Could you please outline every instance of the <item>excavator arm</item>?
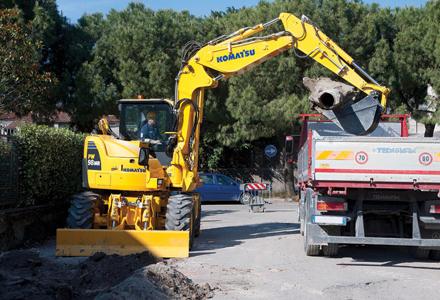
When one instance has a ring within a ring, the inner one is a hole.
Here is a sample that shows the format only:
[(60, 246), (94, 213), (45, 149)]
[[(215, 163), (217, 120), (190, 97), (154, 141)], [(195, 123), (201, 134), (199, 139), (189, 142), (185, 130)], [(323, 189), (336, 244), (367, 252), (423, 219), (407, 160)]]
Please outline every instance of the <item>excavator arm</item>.
[[(209, 42), (202, 47), (191, 43), (187, 49), (181, 69), (176, 79), (175, 101), (178, 114), (178, 121), (171, 164), (167, 171), (171, 176), (172, 185), (186, 191), (192, 191), (198, 183), (197, 173), (199, 137), (204, 105), (204, 93), (205, 89), (217, 87), (219, 80), (238, 75), (289, 49), (297, 49), (304, 53), (304, 57), (310, 57), (361, 91), (368, 95), (365, 101), (335, 105), (324, 102), (316, 108), (341, 127), (348, 131), (359, 135), (371, 132), (377, 125), (380, 115), (386, 105), (389, 89), (380, 85), (356, 64), (353, 59), (334, 42), (321, 31), (305, 16), (300, 19), (290, 13), (281, 13), (279, 17), (267, 23), (241, 29), (231, 34), (219, 37)], [(279, 21), (284, 25), (284, 31), (264, 36), (255, 36)]]

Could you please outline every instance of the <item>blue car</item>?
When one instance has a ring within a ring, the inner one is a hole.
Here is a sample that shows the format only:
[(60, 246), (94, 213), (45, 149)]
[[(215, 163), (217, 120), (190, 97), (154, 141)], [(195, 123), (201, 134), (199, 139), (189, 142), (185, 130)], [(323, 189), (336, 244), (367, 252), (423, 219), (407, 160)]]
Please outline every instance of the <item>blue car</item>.
[(203, 185), (194, 191), (197, 192), (201, 195), (202, 202), (217, 201), (228, 201), (241, 202), (246, 195), (242, 195), (242, 192), (240, 190), (240, 183), (228, 176), (222, 174), (216, 173), (200, 173), (199, 176), (202, 181)]

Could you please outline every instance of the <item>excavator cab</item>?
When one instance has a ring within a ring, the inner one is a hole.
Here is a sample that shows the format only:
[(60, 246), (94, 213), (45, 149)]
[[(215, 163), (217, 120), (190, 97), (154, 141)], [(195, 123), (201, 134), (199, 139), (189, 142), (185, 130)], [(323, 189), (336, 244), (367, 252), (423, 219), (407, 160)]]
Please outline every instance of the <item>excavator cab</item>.
[(121, 139), (129, 141), (143, 141), (148, 140), (153, 141), (150, 146), (153, 155), (155, 155), (162, 165), (169, 165), (171, 158), (166, 153), (166, 149), (168, 141), (168, 137), (166, 133), (173, 131), (176, 118), (173, 109), (173, 101), (164, 99), (123, 99), (118, 101), (118, 105), (120, 112), (120, 119), (119, 134)]

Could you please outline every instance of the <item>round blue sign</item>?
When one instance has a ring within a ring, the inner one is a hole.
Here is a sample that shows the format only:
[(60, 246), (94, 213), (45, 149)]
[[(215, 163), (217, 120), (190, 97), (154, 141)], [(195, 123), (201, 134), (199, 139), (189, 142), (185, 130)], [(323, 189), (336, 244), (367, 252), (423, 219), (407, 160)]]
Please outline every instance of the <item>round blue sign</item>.
[(264, 152), (266, 156), (270, 158), (274, 158), (277, 154), (277, 148), (273, 145), (268, 145), (264, 148)]

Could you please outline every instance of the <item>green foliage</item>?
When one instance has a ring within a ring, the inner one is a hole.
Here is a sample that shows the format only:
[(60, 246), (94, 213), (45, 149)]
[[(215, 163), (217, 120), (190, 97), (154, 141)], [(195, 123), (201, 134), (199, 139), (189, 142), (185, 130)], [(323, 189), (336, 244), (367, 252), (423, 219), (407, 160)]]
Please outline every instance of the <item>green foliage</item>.
[(75, 133), (66, 129), (56, 129), (41, 125), (26, 125), (20, 129), (14, 137), (15, 148), (19, 155), (22, 166), (21, 183), (22, 181), (22, 193), (26, 199), (32, 199), (33, 203), (43, 203), (66, 200), (72, 194), (81, 189), (81, 163), (82, 159), (84, 135)]
[(11, 146), (10, 143), (8, 143), (0, 139), (0, 158), (1, 160), (6, 159), (9, 155), (11, 150)]
[[(29, 95), (24, 95), (19, 104), (36, 103), (35, 108), (48, 110), (54, 108), (54, 99), (58, 99), (66, 110), (70, 112), (78, 129), (89, 131), (103, 114), (117, 114), (116, 101), (121, 98), (131, 98), (141, 94), (147, 98), (173, 98), (175, 78), (180, 66), (181, 49), (188, 41), (195, 40), (202, 45), (215, 37), (276, 18), (280, 12), (290, 12), (298, 16), (306, 15), (323, 31), (334, 40), (380, 83), (391, 88), (389, 107), (392, 112), (412, 110), (414, 116), (425, 122), (439, 122), (440, 111), (426, 116), (412, 109), (426, 100), (426, 90), (429, 83), (439, 94), (440, 86), (440, 2), (433, 0), (419, 8), (381, 8), (378, 4), (367, 5), (360, 1), (334, 0), (262, 1), (254, 7), (240, 9), (230, 8), (223, 12), (212, 12), (208, 17), (198, 18), (187, 13), (168, 10), (154, 11), (139, 3), (132, 3), (123, 11), (112, 10), (105, 18), (102, 14), (85, 15), (74, 25), (70, 24), (58, 13), (55, 0), (24, 1), (10, 0), (0, 3), (0, 8), (10, 8), (16, 5), (21, 9), (23, 17), (17, 17), (14, 26), (33, 26), (33, 43), (27, 46), (34, 62), (39, 60), (39, 72), (51, 72), (59, 82), (41, 94), (31, 89)], [(211, 167), (224, 165), (223, 154), (232, 149), (239, 151), (250, 149), (260, 141), (278, 142), (290, 131), (298, 113), (309, 112), (308, 93), (302, 85), (302, 78), (324, 76), (339, 78), (310, 59), (300, 59), (291, 51), (270, 60), (246, 73), (221, 83), (218, 89), (207, 91), (202, 137), (203, 156), (200, 162)], [(283, 29), (278, 22), (271, 31), (275, 32)], [(46, 93), (46, 98), (37, 97)]]
[(56, 81), (54, 77), (51, 73), (40, 70), (39, 65), (41, 42), (32, 39), (32, 27), (24, 22), (19, 9), (5, 9), (0, 11), (0, 108), (7, 111), (12, 111), (20, 115), (33, 111), (36, 115), (41, 114), (49, 114), (53, 108), (49, 95)]
[[(92, 51), (92, 58), (83, 64), (78, 72), (76, 83), (77, 88), (72, 98), (72, 109), (75, 119), (83, 129), (89, 127), (102, 114), (117, 113), (116, 100), (123, 98), (131, 98), (141, 95), (147, 98), (154, 98), (161, 97), (172, 98), (174, 91), (174, 79), (179, 69), (180, 63), (180, 48), (188, 41), (196, 38), (198, 19), (185, 12), (180, 13), (169, 10), (154, 11), (141, 4), (132, 3), (122, 12), (111, 11), (107, 18), (99, 27), (101, 34)], [(85, 22), (80, 25), (87, 30), (90, 26)]]
[[(395, 88), (396, 92), (401, 96), (403, 102), (409, 104), (409, 109), (415, 109), (421, 104), (425, 103), (428, 84), (431, 84), (438, 94), (440, 90), (440, 40), (439, 36), (440, 28), (440, 2), (436, 1), (429, 1), (426, 6), (419, 9), (411, 8), (399, 11), (397, 14), (396, 21), (399, 31), (395, 37), (394, 58), (396, 69), (397, 86)], [(415, 115), (418, 119), (427, 124), (434, 124), (440, 121), (440, 110), (432, 114), (428, 114), (415, 111)], [(434, 100), (436, 107), (440, 108), (440, 99)]]

